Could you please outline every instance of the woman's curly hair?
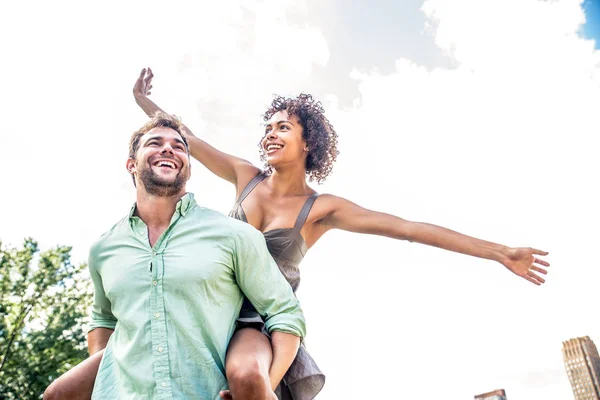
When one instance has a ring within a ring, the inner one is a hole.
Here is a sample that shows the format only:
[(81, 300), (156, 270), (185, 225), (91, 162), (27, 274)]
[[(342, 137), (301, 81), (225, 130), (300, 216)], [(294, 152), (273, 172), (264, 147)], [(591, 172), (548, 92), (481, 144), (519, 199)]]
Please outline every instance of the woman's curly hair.
[[(324, 110), (321, 103), (313, 99), (312, 95), (302, 93), (294, 99), (278, 96), (273, 100), (270, 107), (263, 116), (264, 122), (269, 121), (274, 114), (280, 111), (287, 111), (290, 117), (295, 114), (303, 128), (303, 138), (306, 142), (309, 150), (306, 162), (306, 172), (310, 181), (316, 180), (319, 184), (323, 182), (331, 172), (339, 152), (337, 148), (337, 141), (338, 135), (324, 114)], [(271, 174), (272, 168), (266, 161), (266, 155), (260, 142), (259, 144), (261, 159), (265, 164), (265, 171)]]

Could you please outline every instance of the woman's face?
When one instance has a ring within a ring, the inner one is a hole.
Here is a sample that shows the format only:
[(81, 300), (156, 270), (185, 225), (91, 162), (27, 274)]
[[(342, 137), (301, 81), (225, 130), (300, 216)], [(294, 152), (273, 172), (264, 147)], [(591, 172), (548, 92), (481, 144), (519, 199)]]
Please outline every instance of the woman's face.
[(261, 143), (262, 148), (265, 154), (268, 164), (274, 167), (289, 164), (301, 163), (306, 166), (306, 158), (308, 154), (308, 150), (302, 136), (303, 128), (299, 120), (295, 115), (289, 116), (287, 111), (279, 111), (273, 115), (265, 125), (265, 135)]

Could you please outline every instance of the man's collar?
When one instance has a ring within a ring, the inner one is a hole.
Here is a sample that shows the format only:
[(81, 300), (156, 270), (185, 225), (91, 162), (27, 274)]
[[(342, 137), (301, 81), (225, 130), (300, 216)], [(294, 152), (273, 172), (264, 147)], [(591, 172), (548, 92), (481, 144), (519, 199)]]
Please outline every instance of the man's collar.
[[(191, 210), (196, 204), (193, 193), (188, 192), (182, 196), (178, 202), (176, 206), (176, 212), (179, 212), (184, 217), (190, 209)], [(134, 203), (130, 211), (129, 215), (129, 219), (135, 218), (136, 203)]]
[(189, 210), (191, 210), (196, 203), (194, 197), (193, 193), (187, 192), (178, 202), (175, 210), (180, 212), (182, 216), (185, 216)]

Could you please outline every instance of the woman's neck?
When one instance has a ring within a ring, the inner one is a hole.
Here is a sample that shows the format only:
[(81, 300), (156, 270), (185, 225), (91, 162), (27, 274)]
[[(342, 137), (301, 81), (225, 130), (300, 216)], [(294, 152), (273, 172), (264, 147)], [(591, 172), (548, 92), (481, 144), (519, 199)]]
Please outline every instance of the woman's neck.
[(297, 168), (295, 169), (273, 169), (272, 173), (268, 180), (269, 190), (274, 197), (279, 197), (300, 196), (309, 194), (311, 190), (306, 181), (306, 172), (304, 168)]

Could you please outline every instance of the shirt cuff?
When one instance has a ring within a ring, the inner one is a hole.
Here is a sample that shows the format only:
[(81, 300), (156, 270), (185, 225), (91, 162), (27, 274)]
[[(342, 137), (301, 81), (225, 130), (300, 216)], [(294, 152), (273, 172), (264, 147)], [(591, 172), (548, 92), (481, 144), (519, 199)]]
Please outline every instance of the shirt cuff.
[(98, 328), (104, 328), (114, 330), (116, 326), (116, 321), (109, 319), (97, 319), (99, 320), (94, 320), (89, 323), (88, 326), (88, 333)]
[(265, 322), (266, 328), (269, 333), (276, 331), (282, 332), (294, 335), (300, 337), (301, 341), (303, 340), (306, 334), (306, 328), (304, 318), (298, 316), (292, 315), (278, 315), (274, 316)]

